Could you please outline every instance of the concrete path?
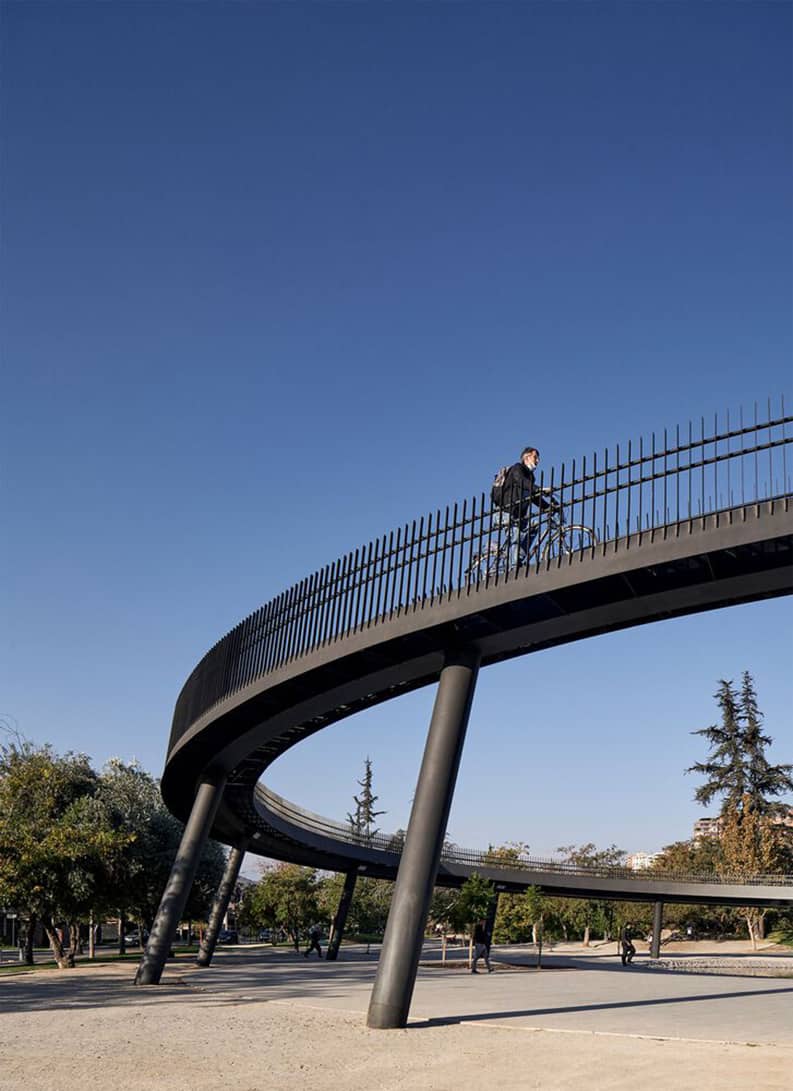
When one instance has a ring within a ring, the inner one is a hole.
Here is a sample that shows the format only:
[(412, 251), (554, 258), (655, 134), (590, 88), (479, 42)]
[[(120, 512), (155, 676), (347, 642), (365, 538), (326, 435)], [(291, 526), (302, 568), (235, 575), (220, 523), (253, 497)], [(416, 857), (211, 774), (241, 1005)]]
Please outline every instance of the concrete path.
[[(546, 954), (542, 971), (532, 968), (536, 955), (528, 949), (493, 950), (497, 972), (472, 976), (465, 968), (420, 967), (407, 1031), (367, 1031), (365, 1016), (376, 968), (376, 953), (345, 946), (340, 961), (331, 963), (264, 946), (219, 949), (211, 968), (199, 971), (186, 959), (170, 963), (160, 986), (136, 988), (132, 983), (135, 965), (126, 963), (0, 978), (0, 1090), (5, 1091), (69, 1091), (113, 1086), (114, 1091), (149, 1091), (166, 1086), (194, 1091), (215, 1088), (234, 1076), (235, 1091), (289, 1088), (336, 1089), (364, 1085), (384, 1091), (479, 1088), (484, 1078), (490, 1087), (564, 1088), (569, 1087), (659, 1089), (751, 1088), (755, 1091), (790, 1091), (793, 1066), (793, 979), (669, 973), (639, 965), (623, 970), (612, 946), (588, 951), (571, 949)], [(786, 956), (778, 964), (790, 970), (793, 958)]]

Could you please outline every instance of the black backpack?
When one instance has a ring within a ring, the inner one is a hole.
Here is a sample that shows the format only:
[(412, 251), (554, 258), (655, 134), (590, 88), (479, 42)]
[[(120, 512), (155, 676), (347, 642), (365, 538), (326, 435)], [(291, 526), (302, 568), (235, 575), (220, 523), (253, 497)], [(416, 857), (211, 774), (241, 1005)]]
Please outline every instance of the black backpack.
[(510, 468), (509, 466), (502, 466), (497, 472), (494, 477), (491, 489), (491, 504), (498, 507), (504, 507), (504, 487), (507, 475)]

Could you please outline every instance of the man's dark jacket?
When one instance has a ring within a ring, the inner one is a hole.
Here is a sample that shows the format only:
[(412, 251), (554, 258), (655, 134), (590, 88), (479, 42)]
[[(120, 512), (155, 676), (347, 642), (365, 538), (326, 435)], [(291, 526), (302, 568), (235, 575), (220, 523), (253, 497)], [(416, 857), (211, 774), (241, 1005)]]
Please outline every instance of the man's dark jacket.
[(535, 482), (535, 474), (520, 461), (509, 467), (502, 489), (502, 502), (496, 506), (510, 513), (512, 518), (518, 520), (526, 519), (529, 508), (532, 503), (544, 510), (551, 506)]

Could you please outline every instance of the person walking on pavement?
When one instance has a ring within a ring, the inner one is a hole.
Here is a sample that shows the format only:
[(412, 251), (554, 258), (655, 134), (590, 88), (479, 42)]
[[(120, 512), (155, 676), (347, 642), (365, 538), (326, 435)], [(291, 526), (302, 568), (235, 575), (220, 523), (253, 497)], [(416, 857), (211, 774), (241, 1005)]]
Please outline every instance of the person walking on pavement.
[(473, 934), (474, 954), (471, 973), (478, 973), (477, 963), (483, 957), (488, 973), (492, 972), (492, 967), (489, 956), (490, 946), (490, 941), (486, 929), (486, 924), (485, 920), (480, 920), (475, 926)]
[(631, 964), (636, 952), (635, 946), (632, 941), (633, 937), (632, 923), (626, 923), (623, 927), (620, 934), (621, 952), (621, 961), (623, 966)]
[(309, 954), (314, 950), (316, 950), (319, 958), (322, 959), (323, 957), (320, 941), (321, 931), (318, 925), (314, 923), (309, 930), (308, 937), (311, 943), (304, 953), (304, 957), (308, 958)]

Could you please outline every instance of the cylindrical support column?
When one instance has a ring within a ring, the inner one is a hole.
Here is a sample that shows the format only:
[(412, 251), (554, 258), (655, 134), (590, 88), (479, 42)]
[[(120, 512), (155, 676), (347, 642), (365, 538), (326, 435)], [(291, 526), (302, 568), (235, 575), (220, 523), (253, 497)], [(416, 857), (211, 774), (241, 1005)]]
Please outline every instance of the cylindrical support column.
[(333, 920), (332, 930), (326, 953), (326, 961), (333, 961), (337, 959), (338, 951), (343, 934), (357, 879), (357, 873), (354, 869), (346, 873), (345, 880), (338, 907)]
[(208, 923), (196, 960), (196, 966), (208, 967), (211, 963), (221, 925), (225, 916), (237, 880), (247, 844), (247, 838), (232, 849), (228, 857), (225, 870), (213, 902)]
[(225, 784), (225, 775), (220, 774), (216, 777), (207, 776), (199, 783), (194, 802), (152, 929), (146, 948), (135, 978), (135, 984), (143, 985), (158, 984), (177, 928), (182, 917), (199, 861), (215, 818)]
[(405, 1027), (424, 938), (427, 915), (442, 848), (479, 667), (480, 655), (473, 649), (448, 654), (441, 675), (385, 933), (367, 1018), (368, 1027), (385, 1029)]
[(650, 957), (657, 960), (660, 956), (661, 936), (663, 921), (663, 901), (656, 901), (654, 904), (652, 934), (652, 939), (650, 949)]

